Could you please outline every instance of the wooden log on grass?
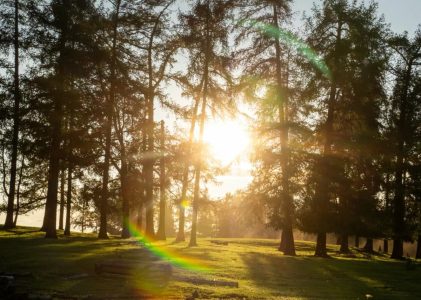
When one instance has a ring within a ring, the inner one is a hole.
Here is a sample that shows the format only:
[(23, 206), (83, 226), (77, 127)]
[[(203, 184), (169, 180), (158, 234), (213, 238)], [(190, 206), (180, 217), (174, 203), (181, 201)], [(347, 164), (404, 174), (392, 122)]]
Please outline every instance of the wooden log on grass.
[(232, 281), (228, 281), (213, 279), (207, 279), (203, 278), (193, 277), (176, 276), (174, 279), (185, 282), (202, 285), (200, 284), (202, 284), (214, 286), (220, 286), (233, 287), (238, 288), (240, 283)]

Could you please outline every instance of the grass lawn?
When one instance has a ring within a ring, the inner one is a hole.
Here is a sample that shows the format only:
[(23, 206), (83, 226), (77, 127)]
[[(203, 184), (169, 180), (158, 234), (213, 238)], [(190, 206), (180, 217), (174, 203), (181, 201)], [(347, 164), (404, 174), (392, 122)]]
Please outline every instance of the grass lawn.
[[(209, 239), (198, 239), (199, 247), (187, 248), (187, 242), (174, 244), (172, 238), (165, 242), (155, 242), (145, 247), (137, 244), (134, 239), (126, 240), (113, 237), (105, 241), (96, 239), (96, 235), (84, 234), (75, 234), (69, 238), (61, 236), (56, 240), (45, 240), (42, 232), (37, 232), (35, 228), (19, 228), (12, 231), (0, 231), (0, 272), (8, 272), (20, 274), (30, 272), (31, 276), (16, 276), (16, 290), (48, 294), (65, 295), (89, 299), (88, 295), (95, 299), (115, 299), (126, 296), (126, 299), (135, 299), (139, 295), (147, 295), (153, 298), (185, 299), (195, 294), (200, 298), (280, 299), (421, 299), (421, 265), (409, 269), (405, 262), (397, 262), (380, 255), (367, 257), (353, 249), (353, 255), (343, 257), (337, 253), (338, 247), (333, 245), (329, 246), (331, 258), (325, 259), (312, 257), (314, 243), (296, 241), (297, 257), (286, 257), (276, 250), (279, 241), (264, 239), (217, 239), (223, 241), (228, 241), (230, 245), (219, 245), (211, 243)], [(168, 282), (158, 282), (143, 271), (131, 276), (117, 276), (95, 275), (94, 264), (101, 261), (114, 260), (131, 261), (135, 264), (147, 264), (154, 255), (161, 260), (167, 260), (173, 257), (183, 257), (184, 264), (174, 263), (173, 273)], [(195, 278), (224, 281), (238, 282), (239, 287), (225, 287), (191, 283), (184, 278)]]

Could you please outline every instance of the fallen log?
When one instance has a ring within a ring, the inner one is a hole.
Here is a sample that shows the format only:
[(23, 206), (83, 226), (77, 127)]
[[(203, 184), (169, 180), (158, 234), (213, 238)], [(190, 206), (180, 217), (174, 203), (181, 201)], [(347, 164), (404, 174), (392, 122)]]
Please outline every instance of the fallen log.
[(213, 280), (202, 278), (192, 277), (176, 276), (173, 278), (179, 281), (187, 282), (195, 284), (202, 284), (214, 286), (225, 286), (238, 288), (240, 283), (232, 281), (228, 281), (212, 279)]

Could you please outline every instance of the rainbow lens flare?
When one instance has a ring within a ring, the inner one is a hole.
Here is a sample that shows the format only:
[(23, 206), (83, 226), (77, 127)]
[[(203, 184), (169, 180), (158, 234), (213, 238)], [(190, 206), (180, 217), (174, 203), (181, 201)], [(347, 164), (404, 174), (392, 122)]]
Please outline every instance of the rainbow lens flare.
[(175, 267), (178, 267), (186, 270), (198, 272), (207, 272), (211, 270), (209, 266), (208, 267), (206, 263), (199, 259), (182, 255), (176, 252), (169, 249), (166, 249), (157, 245), (154, 245), (152, 239), (147, 237), (146, 235), (133, 224), (129, 223), (129, 230), (132, 236), (137, 239), (137, 241), (151, 253), (157, 257), (163, 260), (168, 262)]

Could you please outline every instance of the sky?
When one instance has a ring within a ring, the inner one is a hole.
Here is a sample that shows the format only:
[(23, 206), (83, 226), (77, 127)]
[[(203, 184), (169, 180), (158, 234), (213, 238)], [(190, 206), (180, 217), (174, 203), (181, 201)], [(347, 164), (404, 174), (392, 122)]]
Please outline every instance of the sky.
[[(406, 30), (411, 34), (417, 29), (418, 24), (421, 24), (421, 0), (376, 0), (379, 6), (378, 9), (379, 13), (384, 15), (386, 23), (390, 23), (393, 31), (397, 33), (401, 33)], [(314, 3), (322, 3), (322, 0), (317, 1), (305, 0), (295, 0), (293, 6), (293, 10), (301, 12), (305, 11), (309, 12)], [(366, 3), (370, 3), (370, 0), (362, 0)], [(299, 13), (299, 17), (303, 14)]]
[[(390, 23), (393, 31), (397, 33), (401, 33), (406, 30), (409, 34), (413, 34), (417, 27), (421, 22), (421, 0), (377, 0), (379, 7), (378, 12), (384, 15), (386, 23)], [(234, 167), (234, 171), (218, 178), (218, 184), (210, 184), (208, 188), (210, 196), (214, 198), (218, 198), (223, 197), (227, 192), (232, 193), (239, 189), (245, 188), (251, 181), (250, 170), (248, 165), (244, 161), (247, 157), (243, 157), (243, 162)], [(317, 1), (305, 0), (295, 0), (292, 9), (296, 11), (295, 18), (298, 25), (304, 11), (309, 15), (313, 2), (322, 4), (322, 0)], [(25, 225), (40, 226), (42, 221), (42, 211), (38, 211), (24, 216), (19, 216), (19, 224)], [(0, 213), (0, 222), (4, 221), (4, 215)], [(370, 0), (361, 0), (367, 3)]]

